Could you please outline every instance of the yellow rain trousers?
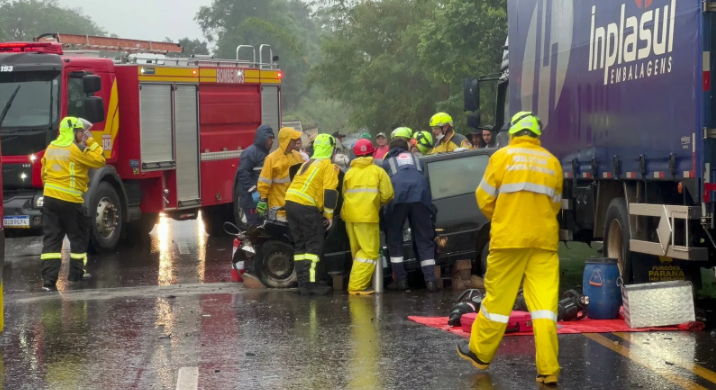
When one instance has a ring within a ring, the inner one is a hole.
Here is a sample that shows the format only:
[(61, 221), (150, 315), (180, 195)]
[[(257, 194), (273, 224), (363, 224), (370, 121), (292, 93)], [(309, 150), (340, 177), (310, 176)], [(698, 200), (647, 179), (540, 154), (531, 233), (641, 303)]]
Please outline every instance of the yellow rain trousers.
[(348, 287), (349, 292), (366, 290), (370, 286), (371, 282), (379, 256), (380, 234), (379, 223), (356, 223), (346, 222), (346, 228), (350, 243), (353, 260)]
[(558, 360), (558, 343), (556, 333), (559, 279), (558, 238), (559, 224), (556, 217), (561, 208), (562, 172), (559, 161), (541, 146), (538, 139), (525, 136), (512, 138), (510, 145), (497, 151), (491, 158), (481, 183), (476, 192), (477, 202), (484, 215), (491, 220), (490, 244), (485, 281), (487, 295), (471, 331), (470, 348), (482, 362), (491, 362), (504, 334), (521, 283), (523, 282), (526, 302), (532, 316), (537, 352), (537, 370), (540, 375), (558, 375), (560, 371)]
[(360, 156), (351, 162), (351, 167), (345, 175), (342, 190), (344, 202), (341, 212), (341, 217), (346, 223), (346, 228), (350, 243), (353, 261), (348, 289), (349, 292), (356, 292), (368, 289), (379, 257), (379, 249), (380, 243), (379, 212), (381, 207), (389, 203), (394, 197), (394, 192), (390, 179), (385, 170), (375, 165), (372, 157), (364, 157)]
[(541, 375), (559, 375), (560, 371), (558, 360), (558, 345), (556, 324), (557, 320), (559, 277), (559, 261), (557, 252), (537, 249), (505, 249), (490, 251), (487, 261), (488, 268), (485, 279), (485, 286), (488, 292), (483, 302), (478, 316), (472, 327), (470, 342), (470, 348), (481, 361), (488, 363), (492, 361), (504, 334), (519, 289), (522, 282), (527, 305), (531, 314), (535, 338), (537, 372)]

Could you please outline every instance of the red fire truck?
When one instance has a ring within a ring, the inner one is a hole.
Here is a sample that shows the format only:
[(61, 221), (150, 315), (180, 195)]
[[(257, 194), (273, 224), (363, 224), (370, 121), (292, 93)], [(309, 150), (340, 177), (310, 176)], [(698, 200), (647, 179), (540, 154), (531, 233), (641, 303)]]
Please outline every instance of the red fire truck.
[[(92, 219), (91, 244), (96, 251), (111, 251), (126, 234), (146, 234), (154, 227), (160, 212), (179, 220), (195, 218), (201, 213), (208, 234), (221, 234), (223, 222), (240, 218), (236, 189), (239, 156), (253, 141), (256, 128), (264, 123), (278, 131), (280, 127), (280, 99), (282, 74), (268, 44), (260, 46), (257, 62), (255, 47), (244, 45), (237, 47), (237, 59), (221, 60), (206, 56), (186, 58), (168, 58), (164, 54), (182, 52), (180, 45), (170, 43), (60, 34), (45, 34), (30, 42), (0, 43), (0, 108), (14, 96), (1, 130), (4, 185), (4, 222), (7, 229), (41, 227), (42, 188), (40, 163), (47, 145), (56, 138), (60, 119), (65, 116), (82, 117), (94, 123), (92, 134), (103, 146), (108, 165), (91, 173), (90, 187), (84, 198)], [(101, 58), (104, 52), (119, 52), (118, 58)], [(254, 55), (251, 59), (239, 60), (240, 53)]]

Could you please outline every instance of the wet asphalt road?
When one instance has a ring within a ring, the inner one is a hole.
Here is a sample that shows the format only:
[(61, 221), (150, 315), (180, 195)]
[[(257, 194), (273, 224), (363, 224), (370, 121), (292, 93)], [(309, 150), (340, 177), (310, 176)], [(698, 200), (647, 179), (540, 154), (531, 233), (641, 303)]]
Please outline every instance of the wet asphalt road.
[[(534, 345), (531, 337), (507, 337), (489, 371), (481, 373), (457, 357), (453, 346), (460, 337), (410, 322), (407, 315), (446, 316), (455, 296), (448, 290), (433, 295), (420, 291), (371, 297), (351, 297), (339, 292), (330, 297), (304, 298), (292, 291), (246, 290), (229, 280), (231, 239), (208, 238), (197, 221), (164, 221), (142, 242), (126, 242), (118, 253), (90, 256), (89, 270), (96, 277), (79, 285), (59, 283), (60, 293), (40, 293), (39, 261), (40, 237), (8, 238), (5, 269), (5, 329), (0, 338), (0, 369), (3, 373), (2, 389), (526, 389), (535, 388)], [(716, 339), (707, 332), (683, 333), (560, 335), (561, 389), (716, 389)]]

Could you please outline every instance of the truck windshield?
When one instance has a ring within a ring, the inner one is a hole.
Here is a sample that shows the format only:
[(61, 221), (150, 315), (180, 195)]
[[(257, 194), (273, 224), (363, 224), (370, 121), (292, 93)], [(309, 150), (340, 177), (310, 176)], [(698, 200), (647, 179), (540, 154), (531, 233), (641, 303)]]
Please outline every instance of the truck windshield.
[(19, 85), (20, 88), (10, 107), (0, 129), (0, 138), (3, 155), (12, 156), (27, 155), (44, 150), (56, 135), (56, 131), (53, 125), (57, 120), (59, 113), (59, 81), (60, 73), (55, 71), (34, 71), (28, 72), (0, 73), (0, 110), (4, 107)]

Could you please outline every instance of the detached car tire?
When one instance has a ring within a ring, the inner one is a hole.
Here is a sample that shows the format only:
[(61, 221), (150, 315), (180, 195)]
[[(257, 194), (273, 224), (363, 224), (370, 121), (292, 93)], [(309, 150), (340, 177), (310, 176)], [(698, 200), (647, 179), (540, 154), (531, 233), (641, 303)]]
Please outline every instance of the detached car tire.
[(90, 228), (90, 248), (99, 253), (105, 253), (113, 251), (116, 247), (120, 239), (122, 231), (124, 227), (122, 204), (115, 188), (107, 182), (101, 182), (92, 196), (90, 204), (88, 208), (88, 216)]
[(256, 275), (262, 283), (268, 287), (277, 288), (289, 288), (294, 286), (297, 280), (296, 277), (293, 256), (294, 251), (292, 246), (281, 241), (272, 240), (264, 243), (259, 250), (254, 259), (254, 266)]

